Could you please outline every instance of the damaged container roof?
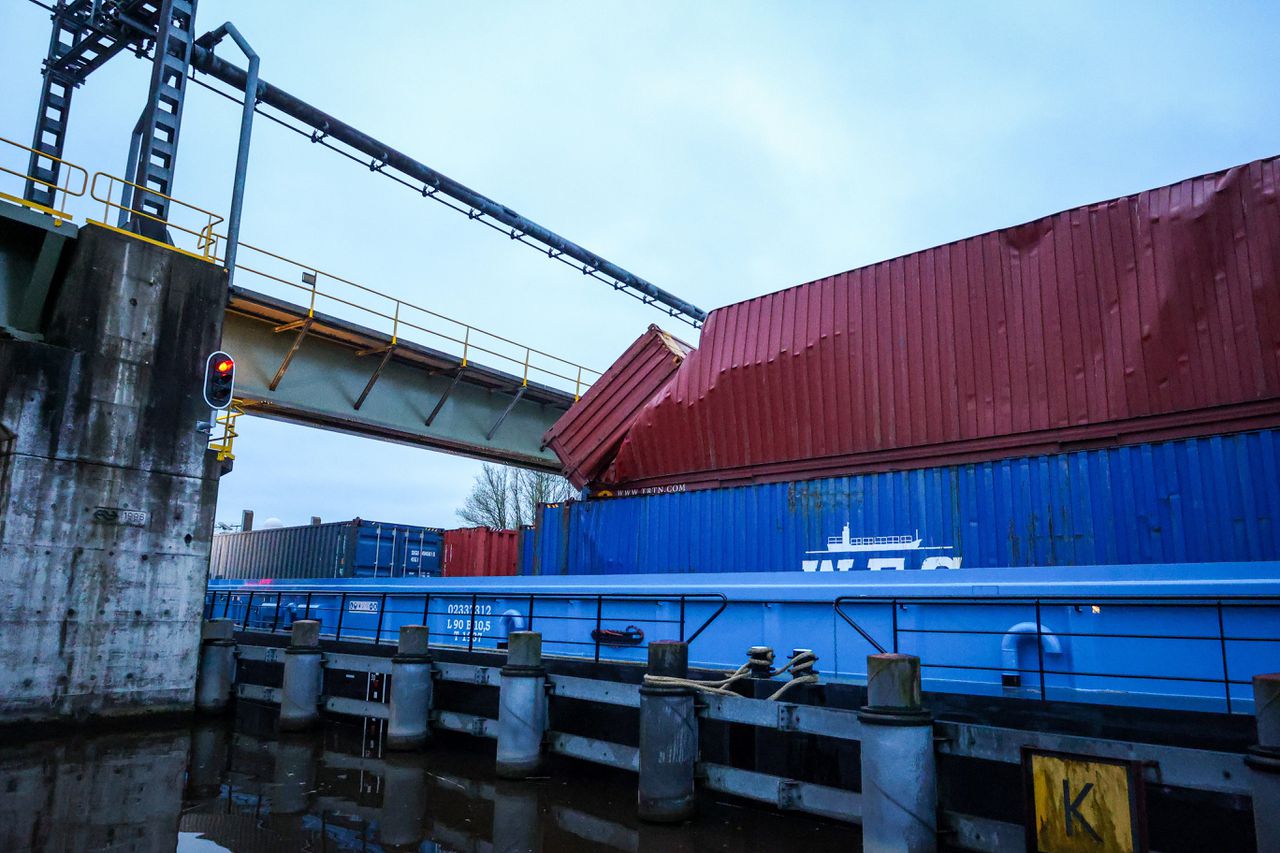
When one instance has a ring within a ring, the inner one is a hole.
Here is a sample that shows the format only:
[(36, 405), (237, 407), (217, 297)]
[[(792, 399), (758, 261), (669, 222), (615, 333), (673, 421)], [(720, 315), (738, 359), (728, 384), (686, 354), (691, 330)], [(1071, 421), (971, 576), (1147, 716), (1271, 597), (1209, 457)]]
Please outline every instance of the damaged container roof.
[[(667, 381), (633, 385), (622, 415), (587, 420), (578, 406), (563, 419), (578, 427), (573, 445), (598, 451), (584, 467), (579, 449), (566, 456), (550, 442), (578, 479), (609, 487), (694, 487), (927, 466), (1190, 435), (1237, 431), (1280, 423), (1280, 162), (1270, 158), (1176, 184), (1082, 207), (864, 267), (716, 310), (709, 316), (699, 345)], [(652, 387), (651, 397), (637, 410), (636, 397)]]
[(575, 488), (581, 488), (601, 475), (612, 460), (619, 443), (640, 411), (671, 379), (693, 348), (651, 324), (647, 331), (637, 339), (544, 436), (543, 444), (552, 448), (564, 465), (566, 475)]

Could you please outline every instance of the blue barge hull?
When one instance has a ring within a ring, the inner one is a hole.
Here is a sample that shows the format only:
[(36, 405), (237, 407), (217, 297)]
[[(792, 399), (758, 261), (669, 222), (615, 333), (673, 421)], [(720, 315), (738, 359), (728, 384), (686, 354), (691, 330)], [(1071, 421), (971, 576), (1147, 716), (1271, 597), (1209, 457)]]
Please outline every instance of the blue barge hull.
[(546, 653), (640, 663), (646, 659), (645, 644), (660, 639), (690, 641), (690, 664), (705, 668), (737, 668), (751, 645), (771, 645), (782, 662), (795, 647), (814, 650), (823, 680), (863, 680), (867, 655), (884, 649), (919, 655), (928, 691), (1236, 713), (1252, 712), (1251, 676), (1280, 669), (1280, 562), (1221, 563), (986, 569), (929, 572), (776, 574), (763, 573), (362, 580), (211, 581), (206, 598), (206, 616), (232, 618), (248, 629), (284, 630), (296, 618), (319, 619), (325, 637), (394, 643), (400, 625), (428, 624), (432, 645), (490, 651), (502, 648), (507, 631), (530, 628), (543, 632)]

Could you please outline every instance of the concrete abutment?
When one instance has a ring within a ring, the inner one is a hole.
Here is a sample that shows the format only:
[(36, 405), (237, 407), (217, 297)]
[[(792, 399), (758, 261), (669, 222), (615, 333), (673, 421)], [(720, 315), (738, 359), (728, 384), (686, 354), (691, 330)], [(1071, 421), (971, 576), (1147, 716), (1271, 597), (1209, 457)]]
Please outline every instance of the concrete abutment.
[(200, 395), (204, 355), (219, 346), (227, 289), (225, 272), (220, 266), (89, 225), (67, 244), (35, 327), (0, 334), (0, 724), (191, 710), (193, 706), (201, 621), (219, 470), (196, 423), (209, 417)]

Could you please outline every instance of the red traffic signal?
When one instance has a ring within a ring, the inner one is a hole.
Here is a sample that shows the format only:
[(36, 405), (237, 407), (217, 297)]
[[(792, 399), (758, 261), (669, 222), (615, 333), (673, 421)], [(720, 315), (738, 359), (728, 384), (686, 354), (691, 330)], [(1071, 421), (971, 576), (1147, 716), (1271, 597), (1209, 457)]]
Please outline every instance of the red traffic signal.
[(216, 410), (223, 410), (230, 406), (233, 398), (234, 386), (235, 360), (227, 353), (220, 350), (209, 355), (206, 364), (204, 383), (204, 398), (207, 405)]

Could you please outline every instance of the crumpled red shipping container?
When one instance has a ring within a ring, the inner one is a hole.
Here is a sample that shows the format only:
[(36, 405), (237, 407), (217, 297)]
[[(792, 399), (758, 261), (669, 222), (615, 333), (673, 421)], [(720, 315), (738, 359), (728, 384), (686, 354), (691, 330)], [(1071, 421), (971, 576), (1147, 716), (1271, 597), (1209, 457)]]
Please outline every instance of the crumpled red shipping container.
[(552, 448), (564, 465), (566, 475), (576, 489), (601, 476), (612, 459), (620, 442), (638, 413), (671, 379), (692, 348), (651, 324), (647, 331), (637, 339), (544, 436), (543, 444)]
[(1261, 427), (1280, 423), (1280, 159), (1270, 158), (1149, 191), (1101, 202), (868, 266), (719, 309), (709, 316), (698, 348), (630, 423), (614, 459), (593, 482), (610, 486), (685, 488), (916, 467)]

